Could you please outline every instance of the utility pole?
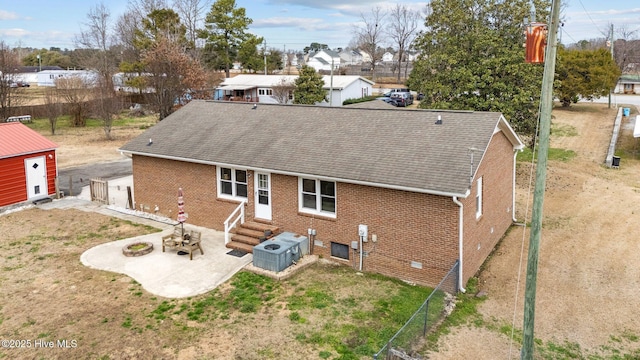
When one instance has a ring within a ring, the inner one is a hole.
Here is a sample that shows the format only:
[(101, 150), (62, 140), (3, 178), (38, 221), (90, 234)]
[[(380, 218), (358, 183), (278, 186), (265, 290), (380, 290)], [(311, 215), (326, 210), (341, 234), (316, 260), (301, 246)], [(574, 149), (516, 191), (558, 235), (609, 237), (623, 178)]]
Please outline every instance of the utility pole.
[(534, 346), (534, 329), (536, 288), (540, 235), (542, 225), (544, 194), (546, 184), (546, 172), (549, 144), (551, 113), (553, 106), (553, 85), (555, 72), (560, 5), (560, 0), (553, 0), (551, 20), (549, 28), (545, 54), (545, 61), (541, 97), (541, 108), (538, 153), (533, 201), (531, 225), (526, 278), (523, 333), (523, 340), (521, 354), (521, 360), (533, 360)]
[(267, 75), (267, 60), (266, 55), (267, 57), (266, 50), (266, 41), (265, 39), (263, 48), (264, 62), (264, 74)]
[[(612, 58), (615, 62), (614, 53), (614, 26), (612, 22), (610, 32), (610, 50)], [(613, 90), (610, 90), (608, 98), (608, 108), (611, 108), (611, 94)]]
[(329, 107), (333, 106), (332, 105), (333, 86), (333, 75), (334, 61), (332, 56), (331, 68), (330, 77), (330, 83), (329, 102)]

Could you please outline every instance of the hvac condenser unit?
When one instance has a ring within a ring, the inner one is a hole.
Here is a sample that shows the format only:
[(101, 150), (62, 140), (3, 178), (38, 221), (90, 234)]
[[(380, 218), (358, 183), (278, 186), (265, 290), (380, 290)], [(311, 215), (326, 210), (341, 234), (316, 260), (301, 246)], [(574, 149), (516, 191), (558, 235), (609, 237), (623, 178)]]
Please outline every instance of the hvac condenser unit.
[(271, 271), (278, 272), (282, 271), (291, 265), (300, 258), (300, 245), (297, 243), (273, 239), (261, 243), (253, 248), (253, 265), (260, 268)]

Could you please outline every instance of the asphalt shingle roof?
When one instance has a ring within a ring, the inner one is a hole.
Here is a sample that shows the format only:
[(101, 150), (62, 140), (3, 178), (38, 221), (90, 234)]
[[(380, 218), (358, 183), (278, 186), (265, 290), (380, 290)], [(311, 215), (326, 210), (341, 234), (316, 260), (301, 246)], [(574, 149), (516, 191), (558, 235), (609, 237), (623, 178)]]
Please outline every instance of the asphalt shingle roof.
[[(255, 110), (252, 103), (205, 101), (193, 101), (121, 147), (122, 152), (203, 163), (222, 164), (251, 169), (264, 169), (277, 173), (310, 175), (343, 181), (432, 193), (465, 196), (470, 187), (470, 148), (485, 150), (500, 123), (511, 131), (499, 112), (456, 112), (415, 110), (347, 108), (267, 104), (258, 104)], [(477, 169), (480, 156), (476, 153), (474, 162)], [(439, 115), (442, 119), (442, 125), (435, 124)], [(514, 146), (521, 145), (516, 137)]]

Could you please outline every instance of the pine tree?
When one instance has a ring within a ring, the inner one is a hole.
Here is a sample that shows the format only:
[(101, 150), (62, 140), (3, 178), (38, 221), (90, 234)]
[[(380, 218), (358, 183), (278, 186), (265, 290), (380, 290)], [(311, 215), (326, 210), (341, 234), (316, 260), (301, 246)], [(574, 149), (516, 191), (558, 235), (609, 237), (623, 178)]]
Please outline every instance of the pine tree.
[(321, 75), (318, 74), (313, 67), (307, 66), (303, 66), (295, 82), (294, 97), (294, 104), (304, 104), (313, 105), (326, 99), (326, 93), (324, 89), (324, 81)]

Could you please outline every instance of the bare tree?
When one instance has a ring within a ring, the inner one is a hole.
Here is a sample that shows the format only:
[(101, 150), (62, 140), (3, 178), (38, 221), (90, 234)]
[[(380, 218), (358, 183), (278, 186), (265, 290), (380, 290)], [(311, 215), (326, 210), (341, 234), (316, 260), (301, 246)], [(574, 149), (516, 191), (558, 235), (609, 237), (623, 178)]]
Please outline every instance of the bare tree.
[(143, 62), (145, 66), (145, 72), (149, 74), (143, 78), (148, 86), (155, 90), (146, 94), (154, 110), (158, 112), (160, 121), (172, 113), (176, 101), (181, 102), (193, 96), (189, 92), (195, 90), (203, 89), (205, 85), (205, 75), (201, 64), (184, 53), (180, 45), (165, 38), (160, 38), (152, 47), (143, 53)]
[(13, 51), (5, 42), (0, 40), (0, 122), (4, 122), (11, 114), (11, 109), (19, 105), (20, 101), (23, 99), (20, 95), (22, 88), (15, 86), (15, 76), (20, 63), (16, 52)]
[(139, 50), (135, 45), (136, 31), (142, 28), (141, 21), (155, 10), (168, 8), (167, 0), (129, 0), (126, 12), (119, 16), (115, 24), (114, 44), (118, 47), (120, 52), (119, 56), (121, 62), (132, 64), (140, 61), (141, 54)]
[(296, 87), (295, 88), (295, 83), (286, 81), (288, 80), (283, 77), (276, 85), (272, 86), (272, 96), (278, 103), (283, 104), (287, 104), (290, 100)]
[(128, 5), (128, 9), (131, 14), (139, 21), (147, 16), (155, 10), (163, 9), (167, 9), (169, 8), (168, 4), (166, 0), (129, 0)]
[(58, 95), (58, 92), (55, 88), (47, 87), (44, 92), (44, 107), (43, 107), (45, 114), (49, 121), (50, 126), (51, 134), (54, 135), (56, 130), (58, 117), (62, 114), (62, 104)]
[[(402, 65), (402, 61), (404, 60), (406, 50), (410, 47), (417, 34), (417, 32), (420, 16), (419, 12), (411, 10), (405, 5), (397, 4), (390, 12), (390, 19), (391, 17), (389, 36), (397, 46), (398, 50), (398, 69), (397, 82), (400, 83)], [(407, 75), (405, 71), (405, 77)]]
[(204, 17), (207, 9), (211, 6), (212, 2), (211, 0), (173, 0), (173, 4), (174, 10), (181, 16), (181, 21), (186, 27), (186, 36), (192, 47), (195, 47), (198, 36), (198, 30), (200, 25), (203, 25)]
[(122, 104), (122, 100), (113, 90), (113, 88), (110, 89), (102, 85), (93, 87), (93, 99), (90, 103), (89, 109), (95, 117), (101, 120), (105, 136), (107, 140), (112, 140), (112, 133), (111, 133), (113, 122), (123, 107)]
[(386, 14), (379, 6), (371, 10), (370, 14), (361, 13), (361, 18), (362, 22), (354, 28), (354, 33), (356, 36), (360, 48), (370, 56), (371, 60), (371, 67), (373, 80), (375, 80), (375, 69), (376, 65), (382, 58), (384, 51), (381, 47), (384, 31)]
[(73, 76), (69, 77), (63, 77), (55, 80), (55, 85), (59, 95), (70, 107), (72, 118), (72, 125), (76, 127), (81, 127), (86, 125), (86, 119), (88, 112), (88, 105), (87, 101), (89, 97), (90, 87), (91, 89), (90, 82), (86, 79), (80, 76)]
[(120, 102), (115, 92), (112, 76), (118, 68), (117, 57), (112, 53), (111, 48), (113, 36), (110, 20), (110, 12), (102, 2), (90, 10), (87, 16), (87, 20), (84, 24), (84, 29), (76, 38), (76, 47), (86, 49), (86, 56), (82, 59), (84, 67), (94, 70), (97, 76), (92, 86), (93, 98), (90, 110), (98, 118), (102, 121), (106, 138), (111, 140), (111, 130), (113, 119), (121, 109)]
[(133, 63), (139, 60), (139, 52), (135, 46), (136, 30), (138, 26), (138, 20), (133, 13), (123, 13), (118, 19), (115, 24), (115, 33), (114, 44), (120, 48), (120, 61), (123, 62)]
[(618, 25), (615, 31), (617, 36), (614, 42), (614, 58), (616, 62), (623, 74), (640, 70), (636, 68), (636, 64), (640, 63), (640, 40), (638, 40), (638, 30), (630, 30), (627, 25)]

